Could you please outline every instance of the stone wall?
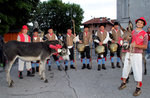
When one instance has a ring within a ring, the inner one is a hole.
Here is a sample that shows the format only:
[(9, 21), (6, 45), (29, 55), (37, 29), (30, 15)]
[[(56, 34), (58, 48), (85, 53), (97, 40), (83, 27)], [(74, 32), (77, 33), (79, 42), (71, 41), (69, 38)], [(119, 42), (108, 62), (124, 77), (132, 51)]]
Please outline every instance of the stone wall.
[(148, 23), (146, 27), (144, 27), (144, 30), (147, 30), (147, 27), (150, 26), (150, 0), (117, 0), (117, 19), (121, 24), (124, 28), (125, 27), (128, 25), (128, 21), (131, 20), (133, 23), (135, 28), (135, 21), (137, 18), (144, 17), (146, 19), (147, 23)]

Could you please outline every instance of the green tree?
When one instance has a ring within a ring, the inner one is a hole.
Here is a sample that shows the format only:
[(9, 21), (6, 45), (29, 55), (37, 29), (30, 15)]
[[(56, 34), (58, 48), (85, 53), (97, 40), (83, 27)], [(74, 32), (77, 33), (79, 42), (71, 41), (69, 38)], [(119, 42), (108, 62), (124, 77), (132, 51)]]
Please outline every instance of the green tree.
[(27, 24), (30, 20), (31, 22), (32, 15), (30, 14), (34, 11), (32, 10), (35, 10), (39, 2), (39, 0), (0, 0), (0, 21), (1, 19), (0, 28), (0, 33), (1, 35), (8, 32), (9, 30), (21, 28), (22, 25)]
[[(76, 20), (75, 21), (76, 27), (76, 32), (80, 32), (80, 28), (81, 22), (83, 18), (83, 13), (84, 13), (81, 7), (79, 6), (81, 5), (73, 4), (68, 4), (70, 3), (66, 4), (61, 1), (63, 0), (51, 0), (47, 2), (39, 3), (40, 4), (36, 7), (38, 8), (33, 12), (34, 19), (33, 17), (32, 21), (38, 21), (40, 28), (47, 33), (47, 29), (50, 27), (52, 27), (56, 33), (66, 33), (66, 30), (69, 28), (73, 27), (72, 24), (71, 18), (72, 19)], [(73, 13), (76, 13), (76, 17), (73, 17)], [(69, 12), (69, 16), (66, 15), (67, 12)]]

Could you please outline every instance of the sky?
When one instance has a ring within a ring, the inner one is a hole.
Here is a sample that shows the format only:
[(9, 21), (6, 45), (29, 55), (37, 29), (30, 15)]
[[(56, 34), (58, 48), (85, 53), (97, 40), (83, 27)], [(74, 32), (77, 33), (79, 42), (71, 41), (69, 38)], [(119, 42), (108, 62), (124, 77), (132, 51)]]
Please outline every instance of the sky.
[[(80, 6), (84, 11), (84, 18), (82, 22), (84, 22), (90, 20), (92, 18), (105, 17), (113, 19), (116, 19), (117, 15), (116, 17), (117, 14), (116, 13), (117, 9), (116, 11), (116, 4), (117, 0), (62, 0), (62, 2), (67, 3), (75, 3), (80, 5)], [(40, 0), (41, 2), (46, 1), (48, 0)]]

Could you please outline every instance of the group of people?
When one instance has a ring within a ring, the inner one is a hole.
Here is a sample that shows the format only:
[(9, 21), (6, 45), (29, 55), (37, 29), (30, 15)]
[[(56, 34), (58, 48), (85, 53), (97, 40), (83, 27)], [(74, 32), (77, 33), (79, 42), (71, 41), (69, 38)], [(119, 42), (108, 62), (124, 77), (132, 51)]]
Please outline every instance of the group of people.
[[(132, 68), (134, 75), (135, 81), (137, 81), (137, 84), (136, 89), (133, 95), (136, 96), (140, 95), (141, 91), (142, 81), (142, 54), (143, 50), (147, 48), (148, 40), (148, 36), (147, 34), (142, 28), (147, 24), (145, 19), (142, 17), (135, 21), (136, 23), (136, 27), (132, 32), (132, 38), (130, 44), (133, 51), (128, 50), (125, 56), (124, 64), (122, 72), (122, 81), (123, 81), (119, 87), (119, 90), (125, 89), (126, 85), (126, 79), (128, 78), (130, 70)], [(67, 44), (70, 61), (64, 61), (65, 69), (67, 72), (69, 63), (70, 63), (70, 67), (71, 69), (75, 69), (74, 62), (74, 42), (76, 43), (77, 41), (85, 46), (84, 51), (81, 52), (81, 61), (83, 65), (82, 64), (82, 69), (86, 68), (90, 70), (92, 68), (90, 65), (91, 59), (90, 50), (90, 46), (93, 40), (92, 36), (92, 32), (89, 32), (89, 30), (88, 26), (84, 26), (84, 30), (81, 34), (80, 33), (78, 39), (76, 35), (77, 34), (72, 34), (72, 30), (67, 28), (67, 32), (65, 37), (64, 38), (60, 35), (57, 37), (54, 33), (52, 28), (48, 28), (48, 32), (45, 36), (49, 41), (54, 40), (65, 40), (66, 44)], [(121, 59), (121, 55), (122, 41), (123, 41), (122, 36), (126, 33), (122, 31), (119, 27), (119, 23), (115, 21), (114, 26), (114, 27), (110, 32), (106, 31), (105, 26), (107, 25), (103, 24), (99, 25), (99, 29), (95, 34), (99, 39), (100, 41), (95, 45), (98, 46), (104, 46), (105, 52), (102, 54), (97, 56), (97, 70), (99, 71), (102, 69), (106, 70), (106, 66), (105, 66), (108, 49), (111, 48), (108, 46), (112, 43), (116, 43), (117, 45), (117, 52), (116, 50), (117, 58), (117, 62), (115, 67), (114, 60), (114, 52), (110, 52), (111, 65), (113, 69), (114, 68), (116, 67), (121, 68), (120, 63)], [(27, 36), (28, 28), (25, 24), (22, 28), (22, 33), (18, 35), (18, 36), (17, 40), (21, 42), (41, 42), (44, 40), (39, 36), (38, 32), (38, 29), (34, 29), (33, 33), (33, 37), (32, 40), (28, 34)], [(39, 65), (40, 61), (33, 61), (31, 62), (26, 62), (27, 74), (27, 76), (31, 76), (30, 77), (34, 76), (34, 73), (39, 71)], [(19, 78), (22, 79), (23, 77), (22, 72), (24, 68), (24, 63), (25, 62), (20, 59), (19, 60), (19, 68), (18, 66), (19, 74)], [(56, 53), (51, 56), (53, 57), (55, 61), (59, 71), (63, 71), (60, 65), (59, 57)], [(51, 71), (51, 66), (52, 64), (50, 59), (48, 59), (47, 62), (48, 66), (48, 70)], [(76, 39), (75, 41), (73, 40)]]

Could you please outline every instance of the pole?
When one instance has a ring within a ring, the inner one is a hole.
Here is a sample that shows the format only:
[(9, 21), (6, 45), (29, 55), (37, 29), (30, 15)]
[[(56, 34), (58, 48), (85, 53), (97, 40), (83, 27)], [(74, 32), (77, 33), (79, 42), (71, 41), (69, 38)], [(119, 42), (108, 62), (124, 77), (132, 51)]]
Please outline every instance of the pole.
[[(91, 56), (91, 60), (90, 65), (92, 69), (92, 43), (91, 41), (90, 52)], [(92, 33), (93, 29), (93, 24), (92, 22), (92, 27), (90, 31), (91, 31), (91, 37), (93, 35), (93, 31)]]
[[(75, 63), (75, 68), (77, 71), (77, 67), (76, 58), (76, 37), (75, 40), (75, 44), (74, 51)], [(75, 36), (75, 21), (72, 19), (73, 24), (74, 34)]]

